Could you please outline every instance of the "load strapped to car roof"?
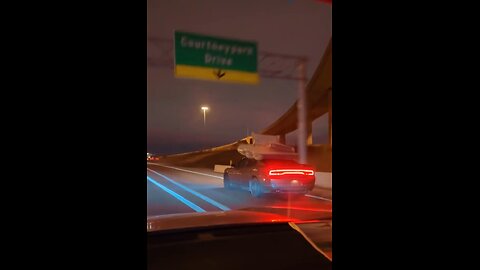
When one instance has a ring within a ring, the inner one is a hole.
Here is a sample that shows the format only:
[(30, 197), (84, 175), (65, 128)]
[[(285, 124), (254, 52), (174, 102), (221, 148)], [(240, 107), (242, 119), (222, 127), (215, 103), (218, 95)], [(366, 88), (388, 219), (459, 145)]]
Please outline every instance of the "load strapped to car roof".
[(284, 144), (280, 143), (280, 137), (277, 135), (267, 135), (252, 133), (252, 140), (247, 140), (248, 144), (240, 144), (237, 149), (240, 154), (252, 159), (260, 160), (265, 159), (288, 159), (292, 160), (298, 158), (298, 154), (295, 152), (295, 148), (291, 146)]

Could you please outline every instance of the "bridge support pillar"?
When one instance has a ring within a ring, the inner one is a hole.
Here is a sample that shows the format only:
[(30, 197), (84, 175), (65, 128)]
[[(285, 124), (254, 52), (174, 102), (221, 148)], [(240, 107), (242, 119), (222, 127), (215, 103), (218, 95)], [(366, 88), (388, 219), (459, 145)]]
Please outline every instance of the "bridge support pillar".
[(282, 134), (278, 135), (279, 137), (279, 142), (283, 144), (286, 144), (286, 134)]

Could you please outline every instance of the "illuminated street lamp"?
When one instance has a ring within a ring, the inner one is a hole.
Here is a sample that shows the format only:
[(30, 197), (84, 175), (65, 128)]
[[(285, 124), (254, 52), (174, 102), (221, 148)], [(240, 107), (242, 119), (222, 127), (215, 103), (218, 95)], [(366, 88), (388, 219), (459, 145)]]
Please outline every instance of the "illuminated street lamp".
[(204, 127), (206, 124), (206, 111), (210, 109), (206, 106), (202, 106), (201, 109), (203, 110), (204, 120)]

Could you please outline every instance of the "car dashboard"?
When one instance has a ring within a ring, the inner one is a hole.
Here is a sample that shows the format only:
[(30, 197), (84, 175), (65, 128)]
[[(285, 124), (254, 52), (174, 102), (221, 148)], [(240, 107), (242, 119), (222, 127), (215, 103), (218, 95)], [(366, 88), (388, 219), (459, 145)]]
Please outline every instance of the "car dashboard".
[(160, 231), (152, 231), (147, 233), (147, 255), (148, 269), (260, 269), (331, 269), (332, 262), (330, 258), (323, 253), (308, 239), (294, 223), (289, 222), (275, 223), (222, 225), (218, 226)]

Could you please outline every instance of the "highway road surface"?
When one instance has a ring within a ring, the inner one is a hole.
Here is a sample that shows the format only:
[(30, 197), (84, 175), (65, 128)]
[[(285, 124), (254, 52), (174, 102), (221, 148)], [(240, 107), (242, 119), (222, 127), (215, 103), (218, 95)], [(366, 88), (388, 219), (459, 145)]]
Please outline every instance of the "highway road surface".
[(303, 220), (310, 219), (322, 219), (331, 217), (332, 204), (331, 199), (317, 188), (305, 196), (273, 195), (267, 194), (259, 198), (253, 198), (247, 190), (226, 190), (223, 186), (223, 175), (206, 169), (178, 167), (148, 162), (147, 167), (147, 216), (152, 216), (181, 213), (238, 210), (247, 210), (267, 212), (285, 215)]

